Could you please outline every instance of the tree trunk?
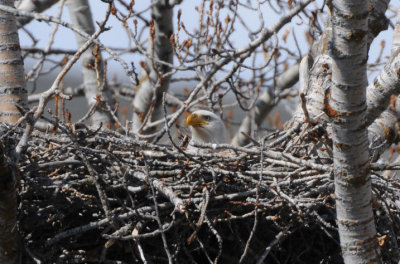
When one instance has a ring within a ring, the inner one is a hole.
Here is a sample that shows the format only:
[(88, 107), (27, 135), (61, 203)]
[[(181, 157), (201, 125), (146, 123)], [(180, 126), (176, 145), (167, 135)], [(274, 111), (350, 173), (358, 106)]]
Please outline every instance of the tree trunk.
[[(16, 105), (24, 106), (26, 102), (26, 94), (23, 63), (20, 49), (15, 16), (0, 10), (0, 103), (0, 122), (4, 122), (10, 124), (15, 124), (21, 116)], [(17, 184), (15, 176), (5, 157), (3, 146), (0, 145), (0, 243), (0, 263), (4, 264), (20, 262), (20, 249), (18, 237), (17, 216), (16, 185)], [(0, 0), (0, 4), (13, 7), (14, 0)]]
[(345, 263), (379, 263), (380, 259), (377, 242), (374, 218), (372, 210), (372, 200), (369, 155), (368, 148), (369, 144), (366, 123), (366, 94), (367, 78), (366, 74), (368, 43), (367, 39), (368, 27), (368, 1), (360, 0), (334, 0), (331, 10), (332, 36), (330, 44), (330, 53), (332, 60), (332, 85), (330, 98), (327, 107), (327, 112), (332, 122), (333, 149), (335, 178), (336, 211), (342, 252)]
[[(36, 12), (40, 13), (49, 8), (53, 5), (59, 1), (60, 0), (26, 0), (21, 2), (21, 3), (18, 7), (18, 9), (31, 12)], [(25, 16), (21, 16), (17, 18), (17, 20), (18, 26), (21, 27), (29, 23), (33, 19), (30, 17)]]
[[(255, 106), (246, 116), (242, 121), (240, 126), (237, 132), (231, 142), (233, 145), (243, 146), (247, 145), (250, 141), (242, 132), (246, 133), (247, 135), (251, 135), (252, 129), (257, 129), (257, 127), (261, 126), (266, 117), (277, 104), (278, 104), (279, 100), (275, 98), (273, 92), (269, 91), (265, 91), (259, 98)], [(295, 64), (277, 78), (275, 90), (278, 92), (291, 87), (298, 82), (299, 78), (299, 64)], [(252, 120), (254, 120), (254, 124), (256, 125), (256, 128), (252, 128)]]
[[(84, 52), (81, 57), (83, 80), (85, 95), (89, 108), (93, 106), (97, 103), (97, 96), (101, 95), (104, 101), (108, 102), (109, 106), (113, 108), (114, 101), (112, 94), (105, 82), (104, 73), (104, 66), (100, 51), (98, 49), (97, 54), (93, 55), (93, 48), (90, 48)], [(69, 0), (66, 2), (68, 7), (72, 24), (81, 29), (91, 36), (95, 31), (93, 20), (88, 0)], [(101, 123), (105, 125), (110, 122), (110, 118), (106, 111), (102, 111), (101, 105), (98, 105), (96, 110), (91, 118), (91, 125), (97, 126)], [(77, 42), (79, 48), (86, 43), (87, 39), (76, 33), (75, 35)], [(97, 73), (95, 68), (97, 62)]]
[[(313, 44), (307, 59), (302, 61), (303, 64), (308, 65), (304, 69), (307, 73), (301, 86), (301, 91), (306, 95), (307, 101), (307, 108), (311, 118), (318, 117), (318, 121), (327, 124), (328, 122), (328, 116), (324, 114), (322, 116), (320, 112), (326, 112), (325, 100), (327, 99), (328, 91), (331, 86), (331, 59), (327, 54), (327, 50), (332, 32), (332, 26), (329, 20), (325, 27), (323, 34), (318, 41)], [(374, 38), (382, 31), (387, 29), (388, 21), (385, 15), (388, 6), (389, 0), (372, 0), (370, 3), (370, 13), (368, 19), (367, 47), (369, 47)], [(369, 93), (367, 90), (367, 118), (370, 119), (370, 111), (375, 111), (379, 107), (380, 113), (387, 108), (389, 100), (385, 101), (380, 97), (369, 99)], [(295, 113), (295, 120), (302, 122), (304, 114), (300, 105)], [(385, 87), (388, 89), (392, 86), (379, 83), (384, 87), (374, 87), (375, 81), (368, 86), (378, 91)], [(379, 115), (377, 113), (371, 122)], [(387, 96), (384, 93), (383, 97)], [(329, 126), (327, 131), (330, 131)]]
[[(144, 118), (148, 113), (150, 111), (152, 111), (149, 121), (155, 121), (162, 118), (162, 94), (168, 90), (170, 77), (162, 77), (162, 75), (168, 72), (170, 68), (166, 65), (155, 62), (151, 57), (153, 57), (157, 60), (172, 64), (173, 52), (170, 38), (173, 33), (173, 9), (168, 0), (162, 0), (158, 1), (152, 0), (151, 14), (154, 24), (154, 28), (149, 31), (154, 30), (154, 35), (151, 34), (147, 51), (149, 56), (145, 64), (146, 69), (141, 71), (140, 76), (141, 83), (137, 88), (137, 93), (133, 102), (134, 113), (133, 114), (133, 127), (134, 131), (140, 130), (142, 126)], [(153, 101), (154, 108), (151, 107)]]

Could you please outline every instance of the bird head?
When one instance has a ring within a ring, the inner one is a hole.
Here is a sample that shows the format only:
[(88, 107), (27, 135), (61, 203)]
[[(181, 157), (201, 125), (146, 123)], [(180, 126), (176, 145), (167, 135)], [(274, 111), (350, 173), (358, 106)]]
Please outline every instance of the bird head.
[(218, 116), (211, 112), (206, 110), (196, 110), (192, 114), (188, 116), (186, 121), (187, 125), (190, 129), (192, 134), (192, 138), (191, 141), (198, 143), (215, 143), (219, 144), (227, 142), (227, 135), (224, 123)]

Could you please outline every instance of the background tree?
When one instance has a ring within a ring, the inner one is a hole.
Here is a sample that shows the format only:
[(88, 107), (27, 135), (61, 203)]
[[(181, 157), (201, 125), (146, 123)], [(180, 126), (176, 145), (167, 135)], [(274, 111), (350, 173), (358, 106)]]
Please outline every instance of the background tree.
[(156, 121), (162, 118), (162, 101), (163, 93), (167, 92), (170, 80), (170, 66), (173, 61), (173, 54), (171, 41), (170, 39), (173, 34), (173, 9), (174, 5), (170, 3), (171, 1), (166, 0), (164, 1), (152, 1), (151, 6), (151, 15), (152, 19), (150, 23), (150, 36), (146, 54), (146, 63), (142, 62), (142, 70), (140, 76), (140, 82), (136, 89), (137, 93), (133, 102), (133, 130), (142, 133), (144, 126), (149, 121)]
[[(102, 57), (100, 51), (96, 48), (91, 47), (83, 53), (80, 58), (82, 62), (82, 69), (84, 93), (89, 106), (94, 112), (91, 117), (91, 124), (97, 126), (101, 123), (111, 128), (111, 118), (104, 109), (110, 108), (114, 107), (114, 101), (112, 95), (112, 93), (108, 87), (105, 75), (105, 71)], [(75, 0), (66, 2), (70, 12), (71, 23), (75, 25), (86, 33), (90, 35), (95, 33), (94, 23), (88, 1), (87, 0), (75, 1)], [(86, 38), (76, 33), (75, 34), (77, 41), (78, 47), (84, 46)], [(98, 103), (103, 101), (103, 105)], [(98, 97), (103, 98), (99, 101)]]

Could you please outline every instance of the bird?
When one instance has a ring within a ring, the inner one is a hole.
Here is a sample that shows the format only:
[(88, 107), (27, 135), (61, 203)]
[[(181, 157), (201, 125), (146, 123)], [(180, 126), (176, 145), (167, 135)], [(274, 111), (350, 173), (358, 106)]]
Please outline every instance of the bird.
[(189, 143), (189, 146), (194, 144), (203, 144), (207, 143), (216, 144), (222, 144), (228, 142), (227, 132), (224, 123), (217, 115), (210, 111), (206, 110), (197, 110), (190, 114), (187, 118), (186, 123), (189, 128), (191, 132), (192, 137)]

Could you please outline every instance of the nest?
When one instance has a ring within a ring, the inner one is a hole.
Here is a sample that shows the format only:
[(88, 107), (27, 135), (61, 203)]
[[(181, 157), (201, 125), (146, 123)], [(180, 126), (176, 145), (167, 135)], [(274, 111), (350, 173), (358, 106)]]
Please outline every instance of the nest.
[[(20, 181), (19, 192), (19, 228), (27, 255), (25, 263), (169, 263), (267, 263), (341, 263), (339, 240), (335, 220), (335, 205), (332, 167), (330, 157), (329, 142), (322, 127), (303, 124), (270, 135), (246, 148), (225, 145), (217, 146), (197, 146), (202, 150), (194, 154), (179, 148), (142, 141), (111, 131), (93, 130), (86, 128), (76, 131), (67, 127), (57, 134), (34, 132), (25, 152), (18, 165)], [(396, 202), (400, 193), (400, 185), (377, 174), (382, 168), (374, 164), (372, 174), (375, 215), (382, 255), (386, 263), (397, 262), (399, 258), (397, 243), (400, 229), (399, 206)], [(12, 146), (21, 135), (18, 133), (7, 133), (8, 146)], [(323, 151), (326, 155), (313, 155), (317, 150)]]

